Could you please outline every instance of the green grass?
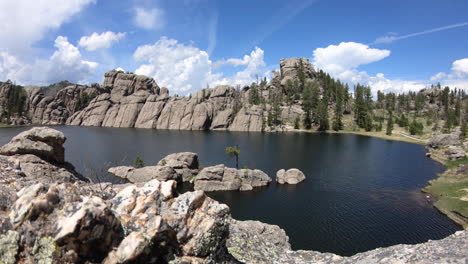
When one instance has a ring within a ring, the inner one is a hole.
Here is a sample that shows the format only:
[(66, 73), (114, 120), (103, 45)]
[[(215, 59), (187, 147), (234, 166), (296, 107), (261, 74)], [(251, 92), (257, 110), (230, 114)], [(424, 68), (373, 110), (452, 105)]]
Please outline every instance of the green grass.
[(451, 160), (446, 161), (445, 164), (448, 169), (451, 169), (459, 167), (459, 165), (468, 165), (468, 157), (466, 157), (460, 160), (451, 161)]
[(465, 228), (468, 228), (468, 201), (465, 200), (468, 196), (468, 175), (456, 173), (458, 166), (462, 164), (468, 164), (468, 158), (456, 161), (446, 161), (443, 163), (447, 166), (448, 170), (440, 175), (437, 179), (430, 181), (430, 185), (424, 188), (423, 191), (431, 193), (437, 201), (434, 204), (440, 211)]
[(0, 128), (4, 128), (15, 127), (15, 125), (12, 125), (0, 123)]

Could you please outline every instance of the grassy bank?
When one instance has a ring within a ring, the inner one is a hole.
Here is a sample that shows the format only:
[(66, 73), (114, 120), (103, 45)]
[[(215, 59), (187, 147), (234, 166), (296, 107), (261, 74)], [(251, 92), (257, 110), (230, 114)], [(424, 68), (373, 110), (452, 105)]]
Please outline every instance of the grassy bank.
[(0, 128), (4, 128), (17, 127), (14, 125), (12, 125), (0, 123)]
[(422, 190), (432, 195), (436, 200), (434, 206), (440, 211), (457, 223), (461, 225), (464, 229), (468, 229), (468, 158), (465, 157), (463, 160), (455, 161), (448, 161), (442, 148), (441, 150), (431, 150), (431, 157), (435, 160), (443, 164), (447, 169), (444, 173), (439, 174), (437, 178), (429, 182), (429, 185)]

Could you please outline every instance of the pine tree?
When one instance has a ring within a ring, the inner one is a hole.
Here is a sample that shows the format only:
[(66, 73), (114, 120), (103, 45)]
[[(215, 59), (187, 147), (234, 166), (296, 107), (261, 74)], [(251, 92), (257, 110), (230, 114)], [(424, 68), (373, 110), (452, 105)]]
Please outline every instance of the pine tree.
[(256, 83), (252, 83), (250, 88), (249, 95), (249, 103), (255, 105), (256, 105), (260, 104), (260, 98), (259, 91), (258, 87)]
[(318, 108), (318, 122), (319, 126), (318, 130), (321, 131), (325, 131), (329, 129), (328, 109), (328, 103), (324, 100), (320, 100)]
[(386, 134), (390, 136), (392, 135), (393, 127), (393, 112), (391, 111), (389, 111), (389, 117), (387, 123)]
[(340, 87), (337, 91), (336, 98), (336, 106), (333, 124), (333, 129), (336, 131), (342, 130), (343, 128), (342, 115), (343, 117), (343, 92), (344, 94), (343, 88)]
[(318, 82), (314, 82), (311, 87), (311, 109), (312, 113), (311, 115), (313, 120), (315, 121), (318, 119), (317, 114), (319, 105), (320, 97), (320, 90)]
[(294, 129), (299, 129), (300, 127), (300, 118), (298, 117), (296, 117), (294, 121)]
[(297, 91), (299, 93), (303, 91), (305, 87), (305, 76), (304, 65), (302, 59), (303, 58), (299, 59), (298, 70), (299, 88)]
[(277, 126), (282, 124), (281, 119), (281, 110), (280, 105), (281, 99), (280, 95), (275, 95), (273, 98), (272, 102), (272, 106), (268, 114), (268, 123), (270, 127), (272, 127)]
[(372, 127), (371, 107), (372, 103), (372, 98), (370, 88), (357, 84), (355, 88), (355, 114), (356, 122), (359, 127), (363, 128), (367, 131), (371, 131)]
[(454, 121), (454, 125), (457, 126), (460, 124), (461, 112), (461, 104), (460, 99), (457, 99), (455, 104)]
[(304, 113), (304, 121), (303, 121), (305, 129), (310, 129), (312, 121), (311, 122), (312, 102), (312, 85), (311, 83), (307, 83), (304, 89), (302, 96), (302, 106)]
[(467, 136), (467, 132), (468, 134), (466, 120), (462, 120), (461, 131), (460, 137), (463, 141)]

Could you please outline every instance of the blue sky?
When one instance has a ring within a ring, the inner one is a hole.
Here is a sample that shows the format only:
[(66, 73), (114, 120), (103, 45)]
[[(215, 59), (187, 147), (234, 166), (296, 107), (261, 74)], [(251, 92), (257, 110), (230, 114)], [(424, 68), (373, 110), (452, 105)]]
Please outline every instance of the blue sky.
[(424, 88), (431, 83), (440, 82), (445, 85), (468, 89), (468, 2), (464, 0), (435, 1), (369, 0), (340, 1), (336, 0), (292, 0), (288, 1), (270, 0), (243, 1), (199, 0), (128, 0), (122, 1), (100, 0), (17, 0), (0, 2), (0, 52), (0, 80), (10, 79), (18, 83), (45, 85), (65, 79), (81, 83), (102, 82), (103, 72), (116, 68), (151, 76), (162, 86), (168, 87), (172, 93), (187, 94), (199, 89), (220, 84), (243, 85), (253, 81), (256, 76), (270, 76), (272, 70), (277, 70), (280, 58), (307, 57), (314, 65), (349, 83), (359, 82), (370, 85), (375, 90), (394, 91), (399, 92)]

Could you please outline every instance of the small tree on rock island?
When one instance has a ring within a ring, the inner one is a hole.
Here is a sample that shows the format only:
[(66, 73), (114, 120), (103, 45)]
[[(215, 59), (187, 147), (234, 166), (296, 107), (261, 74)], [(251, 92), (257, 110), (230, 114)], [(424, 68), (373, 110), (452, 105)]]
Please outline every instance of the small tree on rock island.
[(135, 169), (136, 168), (141, 168), (145, 166), (144, 161), (138, 156), (137, 156), (134, 162)]
[(236, 147), (227, 147), (225, 151), (227, 152), (225, 153), (232, 157), (235, 157), (236, 159), (236, 166), (237, 170), (239, 167), (238, 163), (238, 159), (240, 154), (240, 150), (239, 150), (236, 145)]

